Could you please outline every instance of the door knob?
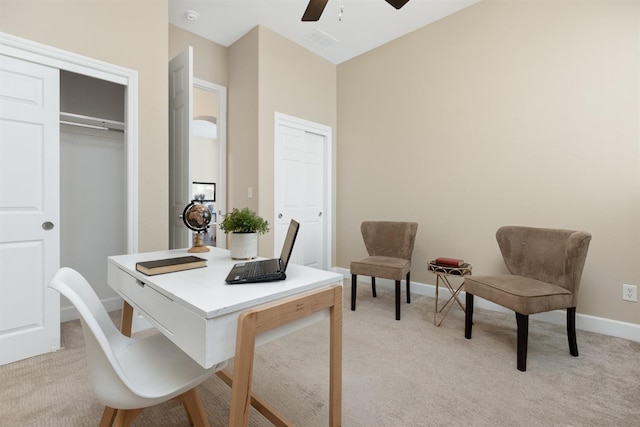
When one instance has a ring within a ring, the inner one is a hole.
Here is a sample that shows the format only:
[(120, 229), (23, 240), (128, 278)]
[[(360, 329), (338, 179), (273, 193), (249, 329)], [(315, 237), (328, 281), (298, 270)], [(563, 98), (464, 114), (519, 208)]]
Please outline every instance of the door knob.
[(45, 230), (50, 230), (54, 228), (54, 224), (52, 222), (48, 221), (42, 223), (42, 228)]
[(322, 212), (319, 212), (318, 215), (320, 217), (322, 217)]
[(278, 218), (280, 219), (284, 216), (281, 214), (282, 213), (278, 214)]

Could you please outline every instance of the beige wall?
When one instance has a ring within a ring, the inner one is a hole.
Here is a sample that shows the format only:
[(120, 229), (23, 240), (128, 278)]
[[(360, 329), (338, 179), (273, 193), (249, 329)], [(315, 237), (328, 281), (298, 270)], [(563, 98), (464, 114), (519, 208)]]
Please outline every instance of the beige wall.
[[(229, 48), (229, 144), (228, 148), (229, 210), (247, 206), (255, 210), (273, 225), (274, 216), (274, 113), (280, 112), (336, 128), (336, 69), (334, 65), (263, 26), (257, 26)], [(274, 243), (273, 232), (259, 238), (259, 253), (263, 256), (274, 256)], [(253, 187), (253, 198), (247, 198), (247, 187)]]
[(209, 118), (214, 117), (217, 122), (218, 112), (218, 98), (217, 94), (200, 88), (194, 88), (193, 95), (193, 112), (194, 118), (203, 117)]
[(169, 24), (169, 39), (168, 60), (173, 58), (189, 46), (193, 46), (193, 75), (197, 78), (226, 87), (228, 83), (228, 48), (198, 36), (173, 25)]
[[(265, 27), (259, 26), (259, 139), (259, 211), (272, 225), (274, 221), (274, 112), (282, 113), (331, 127), (335, 131), (337, 125), (336, 96), (336, 66)], [(274, 232), (260, 237), (260, 250), (267, 256), (274, 256)]]
[[(234, 208), (240, 208), (247, 207), (258, 212), (258, 158), (257, 154), (259, 141), (258, 120), (258, 91), (259, 79), (258, 60), (259, 54), (258, 29), (255, 28), (229, 47), (228, 125), (227, 168), (227, 210), (230, 211)], [(247, 187), (252, 187), (255, 196), (251, 199), (247, 198)]]
[(348, 268), (350, 260), (366, 254), (357, 228), (364, 219), (410, 220), (419, 222), (412, 279), (433, 284), (434, 278), (425, 271), (427, 261), (438, 256), (460, 257), (473, 264), (475, 275), (505, 271), (494, 236), (498, 226), (509, 224), (586, 230), (594, 234), (583, 276), (578, 312), (633, 323), (640, 323), (639, 305), (620, 300), (622, 283), (640, 284), (639, 16), (640, 1), (605, 1), (484, 1), (400, 39), (338, 66), (338, 135), (337, 266)]
[[(219, 146), (217, 139), (199, 136), (195, 136), (195, 131), (194, 133), (191, 150), (191, 162), (193, 181), (209, 182), (220, 183), (218, 176)], [(212, 92), (194, 87), (193, 94), (193, 112), (194, 118), (200, 118), (206, 120), (213, 117), (217, 122), (218, 111), (218, 95)]]
[(139, 130), (139, 206), (140, 210), (139, 233), (139, 251), (165, 249), (168, 245), (168, 221), (166, 213), (168, 209), (167, 137), (168, 130), (166, 125), (168, 104), (167, 67), (168, 9), (167, 0), (99, 0), (87, 2), (74, 1), (0, 0), (0, 31), (44, 44), (138, 71)]

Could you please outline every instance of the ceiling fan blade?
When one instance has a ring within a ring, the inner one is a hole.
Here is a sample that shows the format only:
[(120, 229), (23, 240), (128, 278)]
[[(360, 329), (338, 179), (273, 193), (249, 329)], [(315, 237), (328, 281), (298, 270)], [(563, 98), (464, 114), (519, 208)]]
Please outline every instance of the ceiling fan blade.
[(328, 1), (329, 0), (310, 0), (304, 13), (302, 17), (302, 21), (317, 21), (319, 20)]
[(403, 7), (409, 0), (387, 0), (385, 1), (394, 7), (394, 8), (399, 9)]

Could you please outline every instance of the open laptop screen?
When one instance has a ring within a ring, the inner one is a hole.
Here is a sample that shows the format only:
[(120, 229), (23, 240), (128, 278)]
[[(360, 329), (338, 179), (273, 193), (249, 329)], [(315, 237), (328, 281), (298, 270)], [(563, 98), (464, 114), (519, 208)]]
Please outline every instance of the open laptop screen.
[(299, 229), (299, 223), (292, 219), (282, 248), (280, 258), (282, 262), (282, 270), (285, 271), (292, 253), (293, 246)]

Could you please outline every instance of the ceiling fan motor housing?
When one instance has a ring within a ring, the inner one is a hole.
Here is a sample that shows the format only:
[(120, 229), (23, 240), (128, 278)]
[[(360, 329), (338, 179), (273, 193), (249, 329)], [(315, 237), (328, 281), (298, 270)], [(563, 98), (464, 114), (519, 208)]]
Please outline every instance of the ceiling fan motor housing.
[[(302, 21), (317, 21), (319, 20), (328, 1), (329, 0), (310, 0), (304, 13), (302, 17)], [(409, 0), (384, 0), (396, 9), (402, 8)]]

